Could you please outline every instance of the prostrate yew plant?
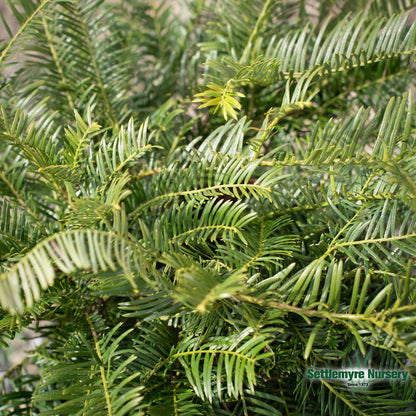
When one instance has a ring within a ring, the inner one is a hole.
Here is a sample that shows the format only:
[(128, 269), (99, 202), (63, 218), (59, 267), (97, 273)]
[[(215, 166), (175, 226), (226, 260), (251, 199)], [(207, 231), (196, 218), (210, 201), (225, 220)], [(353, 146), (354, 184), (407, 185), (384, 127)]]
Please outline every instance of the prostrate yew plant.
[[(213, 0), (160, 1), (128, 0), (117, 3), (95, 0), (7, 0), (8, 6), (21, 28), (13, 31), (3, 17), (10, 39), (1, 43), (0, 119), (0, 342), (6, 351), (14, 337), (29, 327), (41, 343), (22, 363), (1, 374), (0, 415), (75, 415), (82, 416), (167, 415), (351, 415), (414, 414), (416, 349), (416, 157), (414, 88), (416, 29), (411, 0), (335, 1)], [(368, 390), (326, 380), (311, 382), (304, 377), (306, 368), (346, 368), (354, 357), (366, 357), (366, 366), (410, 371), (405, 383), (396, 381), (372, 384)]]

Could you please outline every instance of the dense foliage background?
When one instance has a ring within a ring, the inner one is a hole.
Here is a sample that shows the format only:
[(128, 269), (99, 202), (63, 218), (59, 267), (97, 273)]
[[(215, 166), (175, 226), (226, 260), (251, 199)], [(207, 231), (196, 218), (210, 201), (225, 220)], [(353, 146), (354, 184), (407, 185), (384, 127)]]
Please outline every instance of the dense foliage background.
[[(1, 374), (1, 415), (348, 415), (415, 414), (416, 312), (416, 234), (415, 45), (416, 41), (415, 8), (411, 0), (335, 1), (215, 0), (152, 1), (124, 0), (120, 4), (98, 0), (8, 0), (8, 13), (17, 21), (17, 29), (3, 16), (7, 39), (0, 46), (0, 343), (7, 352), (12, 339), (30, 327), (38, 345), (28, 358)], [(407, 381), (376, 383), (364, 391), (324, 380), (312, 383), (305, 379), (305, 368), (341, 368), (365, 357), (372, 367), (409, 370)]]

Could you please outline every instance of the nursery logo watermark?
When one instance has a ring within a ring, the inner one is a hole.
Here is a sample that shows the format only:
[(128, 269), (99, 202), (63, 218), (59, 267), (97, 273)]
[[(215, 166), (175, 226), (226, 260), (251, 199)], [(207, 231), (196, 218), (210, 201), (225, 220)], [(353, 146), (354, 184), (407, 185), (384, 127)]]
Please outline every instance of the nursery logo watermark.
[(356, 351), (356, 363), (353, 363), (352, 360), (348, 359), (350, 367), (341, 369), (327, 368), (310, 368), (305, 370), (305, 376), (308, 381), (316, 381), (323, 380), (343, 383), (354, 390), (366, 390), (370, 387), (372, 383), (384, 381), (391, 382), (405, 382), (409, 375), (408, 371), (400, 369), (382, 369), (371, 366), (368, 365), (370, 355), (370, 351), (365, 357), (362, 364), (357, 352)]

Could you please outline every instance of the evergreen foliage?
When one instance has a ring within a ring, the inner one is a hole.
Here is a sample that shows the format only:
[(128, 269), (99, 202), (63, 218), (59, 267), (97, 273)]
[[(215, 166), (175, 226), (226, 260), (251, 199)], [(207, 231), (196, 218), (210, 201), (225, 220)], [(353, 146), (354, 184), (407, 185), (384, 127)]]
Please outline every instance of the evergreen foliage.
[[(16, 32), (2, 19), (10, 38), (0, 45), (0, 343), (6, 352), (13, 338), (29, 327), (42, 342), (22, 363), (2, 374), (0, 381), (0, 413), (5, 416), (30, 415), (126, 416), (131, 415), (348, 415), (415, 414), (416, 391), (416, 131), (414, 94), (416, 29), (412, 0), (370, 1), (185, 0), (181, 1), (124, 0), (120, 4), (98, 0), (7, 0), (8, 6), (20, 26)], [(354, 390), (341, 383), (306, 381), (306, 368), (344, 368), (358, 352), (381, 368), (407, 369), (409, 376), (405, 383), (374, 383), (369, 390)], [(38, 368), (35, 375), (28, 370), (29, 361)]]

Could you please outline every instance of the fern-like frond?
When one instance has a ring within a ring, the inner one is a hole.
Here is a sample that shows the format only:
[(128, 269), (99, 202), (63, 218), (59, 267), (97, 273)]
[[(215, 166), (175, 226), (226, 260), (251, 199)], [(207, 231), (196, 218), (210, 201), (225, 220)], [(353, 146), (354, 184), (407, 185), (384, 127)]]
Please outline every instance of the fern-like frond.
[(105, 190), (107, 185), (111, 182), (111, 180), (123, 171), (139, 161), (137, 160), (153, 148), (149, 143), (152, 135), (147, 135), (148, 120), (141, 124), (138, 132), (136, 133), (133, 119), (130, 119), (126, 129), (122, 125), (120, 131), (117, 137), (109, 142), (107, 137), (103, 138), (99, 145), (97, 150), (90, 148), (91, 159), (89, 171), (90, 176), (95, 176), (98, 171), (102, 189)]
[[(23, 23), (15, 39), (22, 47), (25, 58), (25, 64), (19, 71), (13, 86), (15, 94), (19, 93), (21, 104), (30, 97), (31, 114), (35, 116), (43, 110), (52, 118), (56, 119), (58, 109), (65, 122), (70, 120), (75, 109), (83, 113), (94, 96), (95, 106), (99, 103), (100, 111), (106, 116), (99, 122), (116, 126), (126, 118), (127, 110), (122, 117), (122, 109), (126, 110), (126, 96), (129, 82), (127, 74), (128, 61), (119, 31), (111, 19), (111, 14), (103, 11), (96, 12), (102, 4), (102, 0), (86, 0), (81, 2), (57, 1), (39, 2), (39, 10), (46, 10), (33, 23), (30, 15)], [(23, 37), (20, 33), (30, 21), (34, 31)], [(29, 2), (22, 0), (22, 6), (26, 11)], [(42, 66), (33, 64), (39, 60), (43, 62)], [(18, 14), (17, 8), (13, 8), (14, 12)], [(114, 65), (114, 60), (118, 60), (118, 64)]]
[[(224, 82), (235, 77), (246, 76), (253, 83), (257, 85), (270, 85), (276, 83), (276, 81), (294, 77), (298, 78), (306, 72), (318, 67), (322, 68), (315, 75), (348, 70), (369, 65), (396, 56), (404, 57), (408, 55), (413, 55), (416, 41), (416, 24), (407, 25), (407, 15), (400, 13), (385, 19), (369, 19), (366, 14), (347, 15), (343, 20), (333, 25), (330, 18), (325, 20), (316, 34), (316, 26), (307, 25), (302, 29), (293, 30), (283, 36), (271, 36), (268, 40), (267, 47), (256, 54), (254, 62), (244, 68), (236, 57), (236, 63), (228, 58), (207, 61), (208, 67), (213, 70), (218, 81)], [(254, 45), (248, 44), (246, 49), (250, 49)]]
[[(252, 331), (248, 330), (236, 335), (225, 337), (217, 337), (201, 345), (193, 336), (183, 340), (174, 356), (180, 361), (186, 372), (187, 377), (197, 395), (212, 402), (214, 395), (220, 398), (227, 396), (233, 398), (244, 396), (246, 387), (253, 394), (257, 380), (257, 372), (256, 367), (262, 360), (269, 361), (272, 354), (267, 348), (268, 341), (266, 336), (260, 336), (253, 338), (249, 335)], [(214, 384), (214, 373), (216, 380)]]
[(241, 84), (251, 82), (257, 85), (264, 85), (262, 86), (273, 84), (279, 80), (279, 70), (280, 62), (273, 58), (268, 59), (258, 58), (255, 61), (248, 65), (244, 65), (231, 59), (232, 58), (226, 57), (221, 62), (214, 60), (208, 60), (206, 64), (213, 70), (218, 72), (218, 76), (222, 78), (228, 77), (238, 84)]
[(319, 20), (321, 21), (329, 15), (341, 16), (345, 16), (350, 13), (356, 13), (357, 10), (366, 10), (368, 16), (373, 19), (377, 19), (381, 17), (389, 17), (395, 14), (410, 10), (414, 7), (412, 0), (387, 1), (383, 0), (372, 0), (368, 2), (361, 0), (354, 0), (352, 1), (345, 0), (339, 1), (320, 2), (317, 4), (309, 4), (308, 10), (304, 11), (311, 17), (315, 17), (319, 16)]
[(280, 234), (280, 229), (284, 229), (291, 221), (288, 217), (282, 217), (272, 221), (252, 221), (250, 225), (244, 231), (244, 235), (247, 242), (244, 245), (235, 240), (228, 244), (218, 247), (218, 258), (224, 258), (227, 265), (232, 269), (250, 270), (251, 274), (254, 275), (260, 265), (264, 268), (270, 270), (275, 266), (280, 265), (283, 258), (291, 257), (297, 248), (296, 240), (296, 236), (284, 233)]
[[(236, 122), (230, 120), (224, 125), (217, 128), (199, 145), (198, 150), (205, 158), (210, 159), (217, 153), (219, 153), (233, 157), (243, 153), (244, 135), (249, 127), (249, 124), (245, 116)], [(187, 149), (192, 149), (189, 145)]]
[(15, 205), (14, 207), (4, 199), (0, 198), (0, 259), (6, 259), (18, 255), (34, 246), (39, 238), (41, 238), (42, 233), (39, 229), (26, 214), (20, 210)]
[(178, 163), (174, 163), (167, 169), (162, 171), (154, 178), (148, 193), (147, 201), (142, 204), (130, 214), (130, 221), (135, 220), (141, 213), (157, 207), (163, 207), (173, 202), (177, 203), (182, 200), (189, 201), (193, 200), (202, 201), (214, 197), (234, 198), (239, 199), (243, 197), (265, 198), (269, 199), (270, 188), (280, 180), (278, 169), (272, 169), (262, 173), (252, 184), (250, 181), (256, 169), (259, 165), (259, 161), (248, 161), (241, 156), (231, 157), (217, 157), (216, 159), (190, 162), (180, 168)]
[(13, 4), (9, 3), (13, 13), (20, 25), (19, 30), (13, 36), (6, 46), (2, 50), (0, 57), (0, 67), (15, 63), (17, 62), (10, 61), (14, 58), (12, 52), (22, 47), (33, 35), (35, 27), (40, 24), (41, 20), (49, 13), (53, 10), (51, 6), (56, 3), (65, 3), (65, 1), (49, 0), (43, 1), (31, 0), (27, 0), (19, 4)]
[(358, 261), (359, 256), (363, 261), (371, 258), (384, 270), (388, 269), (390, 263), (392, 268), (394, 263), (404, 269), (408, 256), (415, 256), (414, 246), (416, 235), (414, 227), (414, 219), (411, 211), (403, 212), (400, 204), (387, 199), (384, 204), (376, 203), (366, 203), (363, 210), (362, 206), (351, 219), (344, 225), (343, 230), (346, 234), (345, 240), (336, 240), (329, 246), (328, 250), (337, 249), (348, 254), (352, 260)]
[(219, 238), (232, 240), (234, 235), (239, 237), (245, 243), (245, 239), (241, 230), (256, 217), (256, 213), (246, 213), (247, 205), (239, 202), (223, 201), (213, 198), (205, 204), (196, 204), (192, 201), (188, 202), (184, 208), (184, 203), (177, 207), (172, 207), (166, 215), (162, 215), (161, 220), (161, 228), (172, 230), (172, 239), (186, 244), (193, 240), (208, 240), (213, 241)]
[[(133, 349), (118, 350), (121, 342), (130, 334), (131, 328), (116, 337), (115, 333), (120, 327), (120, 323), (99, 341), (95, 335), (90, 341), (81, 333), (75, 334), (74, 338), (78, 340), (80, 349), (85, 355), (82, 359), (78, 359), (73, 363), (63, 362), (46, 369), (41, 381), (38, 391), (34, 398), (34, 405), (41, 409), (41, 403), (52, 401), (59, 404), (53, 405), (53, 410), (39, 412), (45, 416), (55, 414), (75, 414), (81, 412), (87, 415), (106, 415), (121, 416), (128, 415), (135, 410), (136, 414), (140, 414), (142, 397), (140, 392), (143, 388), (134, 385), (134, 380), (140, 376), (140, 372), (132, 372), (128, 370), (129, 365), (137, 359)], [(69, 343), (67, 347), (69, 355), (73, 355)], [(130, 374), (126, 377), (126, 370)]]
[(401, 14), (393, 16), (386, 21), (381, 20), (373, 20), (369, 22), (366, 16), (358, 14), (352, 17), (347, 16), (332, 29), (327, 29), (330, 20), (327, 20), (316, 36), (308, 26), (299, 32), (291, 33), (284, 38), (279, 39), (269, 44), (265, 57), (269, 58), (273, 57), (281, 62), (280, 71), (285, 72), (301, 72), (312, 68), (318, 65), (327, 65), (330, 71), (346, 70), (359, 66), (364, 66), (392, 56), (414, 54), (416, 28), (415, 24), (406, 28), (406, 17)]
[(57, 273), (56, 269), (66, 274), (71, 273), (78, 269), (85, 270), (91, 270), (96, 273), (101, 270), (105, 271), (109, 269), (115, 271), (120, 268), (124, 271), (126, 277), (136, 291), (137, 288), (132, 271), (134, 263), (138, 258), (139, 247), (120, 237), (109, 233), (92, 230), (76, 230), (57, 234), (44, 240), (28, 253), (8, 272), (0, 275), (1, 297), (1, 303), (3, 307), (13, 313), (23, 313), (25, 308), (30, 309), (41, 296), (41, 291), (46, 289), (53, 284)]
[(204, 37), (204, 31), (200, 24), (200, 20), (207, 20), (202, 11), (208, 4), (194, 1), (175, 3), (165, 0), (156, 3), (127, 0), (122, 3), (118, 12), (120, 26), (124, 29), (126, 40), (133, 62), (131, 77), (134, 81), (131, 87), (131, 107), (136, 111), (146, 114), (151, 110), (157, 112), (164, 104), (167, 96), (175, 97), (175, 91), (182, 96), (190, 94), (189, 90), (194, 91), (201, 72), (200, 63), (200, 53), (196, 44)]
[(223, 52), (228, 52), (231, 57), (242, 65), (246, 65), (251, 63), (253, 57), (256, 58), (260, 56), (259, 50), (261, 46), (263, 34), (268, 30), (272, 32), (272, 24), (274, 15), (284, 14), (282, 5), (278, 3), (271, 1), (258, 0), (254, 1), (245, 0), (241, 1), (230, 0), (220, 1), (215, 11), (215, 17), (212, 22), (213, 27), (212, 31), (215, 36), (215, 41), (205, 42), (202, 46), (203, 50), (207, 52), (212, 49)]
[(183, 309), (183, 305), (174, 298), (172, 293), (170, 293), (166, 290), (161, 290), (160, 292), (145, 294), (144, 292), (140, 298), (132, 301), (120, 303), (119, 307), (123, 312), (124, 316), (131, 318), (133, 317), (149, 321), (179, 313)]

